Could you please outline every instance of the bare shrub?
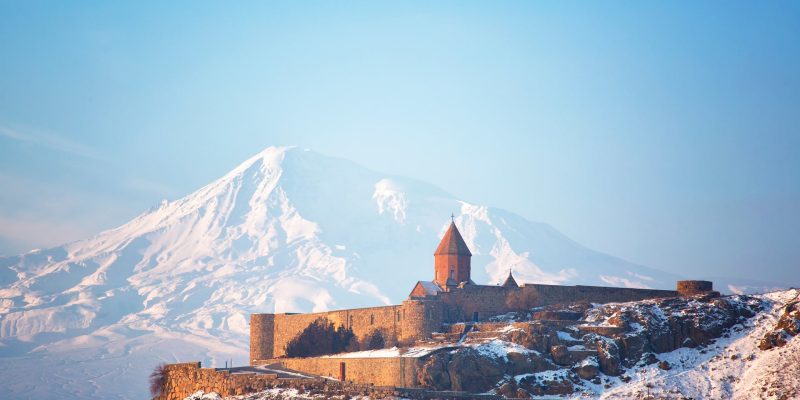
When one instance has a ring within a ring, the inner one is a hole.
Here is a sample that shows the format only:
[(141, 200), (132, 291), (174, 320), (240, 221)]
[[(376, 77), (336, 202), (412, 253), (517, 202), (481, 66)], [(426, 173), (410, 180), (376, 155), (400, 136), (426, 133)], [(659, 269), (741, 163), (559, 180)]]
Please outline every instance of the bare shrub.
[(286, 353), (287, 357), (307, 357), (340, 353), (346, 350), (354, 340), (355, 336), (352, 329), (342, 327), (344, 326), (335, 327), (333, 323), (324, 318), (319, 318), (307, 327), (296, 337), (289, 342), (286, 347)]
[(149, 377), (149, 386), (150, 392), (153, 397), (159, 396), (163, 394), (165, 389), (167, 376), (166, 375), (166, 364), (162, 363), (157, 365), (151, 373)]
[(362, 343), (362, 350), (371, 350), (382, 349), (386, 347), (387, 340), (386, 335), (383, 330), (379, 329), (375, 329), (365, 336)]

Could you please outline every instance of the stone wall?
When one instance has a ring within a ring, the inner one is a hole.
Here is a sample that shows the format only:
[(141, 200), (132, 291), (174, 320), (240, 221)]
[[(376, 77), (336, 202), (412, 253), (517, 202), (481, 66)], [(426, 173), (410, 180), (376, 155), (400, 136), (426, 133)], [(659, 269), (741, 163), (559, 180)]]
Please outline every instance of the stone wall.
[(713, 283), (709, 281), (697, 280), (685, 280), (677, 282), (677, 291), (683, 296), (689, 296), (697, 294), (701, 294), (713, 291)]
[[(263, 374), (231, 374), (226, 371), (200, 368), (198, 361), (193, 363), (171, 364), (166, 366), (165, 371), (166, 384), (163, 393), (153, 400), (181, 400), (199, 390), (206, 392), (215, 392), (223, 396), (246, 394), (273, 388), (296, 389), (302, 393), (314, 393), (326, 398), (341, 398), (366, 397), (375, 399), (392, 398), (405, 398), (418, 400), (474, 398), (500, 399), (500, 396), (452, 392), (440, 392), (417, 388), (375, 385), (371, 383), (364, 384), (317, 378), (301, 378), (293, 379), (277, 378), (273, 375)], [(355, 375), (365, 377), (368, 370), (376, 369), (395, 372), (397, 376), (413, 377), (416, 383), (417, 359), (410, 358), (396, 363), (386, 362), (382, 359), (346, 359), (348, 374), (352, 371)], [(327, 370), (324, 362), (316, 363), (302, 359), (283, 359), (284, 364), (294, 362), (299, 366), (303, 366), (310, 369), (317, 368), (321, 371)], [(384, 378), (374, 378), (379, 381), (392, 382), (411, 382), (398, 378), (392, 378), (387, 371)], [(338, 374), (338, 361), (332, 361)]]
[(437, 294), (434, 298), (438, 298), (445, 305), (444, 314), (444, 322), (452, 323), (470, 321), (481, 321), (493, 316), (502, 314), (512, 311), (521, 311), (544, 305), (578, 302), (583, 301), (597, 303), (624, 302), (663, 297), (674, 297), (679, 295), (677, 291), (663, 290), (586, 286), (579, 285), (571, 286), (533, 284), (525, 284), (519, 287), (468, 285)]
[(407, 387), (418, 387), (417, 372), (419, 365), (417, 358), (405, 357), (386, 358), (289, 358), (281, 359), (280, 363), (286, 368), (326, 377), (339, 378), (340, 363), (345, 363), (345, 381), (363, 384), (372, 384), (380, 386)]
[(448, 292), (439, 293), (436, 297), (444, 304), (444, 322), (452, 323), (457, 322), (479, 321), (492, 316), (502, 314), (514, 310), (521, 310), (526, 308), (530, 301), (522, 301), (517, 304), (511, 304), (522, 292), (517, 288), (508, 288), (497, 286), (466, 285), (462, 287), (455, 288)]
[(275, 374), (231, 374), (227, 371), (210, 368), (201, 368), (199, 361), (190, 363), (169, 364), (164, 367), (164, 380), (163, 393), (154, 400), (181, 400), (199, 390), (207, 392), (215, 392), (223, 396), (237, 395), (255, 392), (271, 387), (277, 378)]
[[(272, 388), (298, 389), (302, 392), (310, 392), (345, 398), (357, 396), (368, 396), (376, 399), (401, 397), (419, 399), (443, 398), (440, 394), (423, 390), (401, 389), (391, 386), (380, 386), (371, 384), (360, 384), (320, 378), (302, 378), (292, 379), (278, 378), (273, 374), (236, 373), (232, 374), (227, 371), (210, 368), (200, 368), (200, 362), (171, 364), (165, 365), (165, 385), (162, 393), (153, 400), (181, 400), (199, 390), (217, 393), (224, 397), (252, 393)], [(368, 370), (371, 363), (347, 360), (349, 367), (357, 374)], [(393, 369), (394, 372), (401, 373), (402, 369)], [(381, 365), (380, 361), (371, 365)], [(388, 363), (387, 368), (393, 367)]]
[(251, 361), (283, 357), (287, 344), (318, 318), (326, 319), (337, 326), (341, 325), (352, 329), (357, 338), (362, 339), (376, 330), (383, 332), (389, 346), (410, 343), (423, 338), (429, 338), (432, 332), (437, 331), (444, 321), (443, 308), (441, 301), (423, 299), (404, 301), (402, 305), (332, 311), (328, 312), (303, 314), (251, 314)]
[(386, 306), (382, 307), (376, 307), (333, 311), (329, 312), (302, 314), (274, 314), (273, 338), (273, 352), (271, 356), (251, 357), (251, 360), (285, 356), (286, 345), (303, 331), (306, 327), (319, 318), (327, 319), (337, 326), (344, 326), (352, 329), (357, 338), (362, 339), (376, 330), (383, 331), (389, 345), (396, 343), (403, 334), (402, 330), (403, 314), (401, 306)]
[(548, 285), (535, 284), (523, 284), (520, 289), (532, 293), (531, 297), (536, 299), (536, 306), (583, 301), (598, 303), (623, 302), (644, 300), (653, 298), (674, 297), (678, 296), (677, 291), (667, 290), (610, 287), (590, 286), (577, 285), (573, 286)]
[(440, 330), (445, 320), (445, 308), (443, 303), (435, 299), (410, 299), (402, 302), (402, 313), (404, 317), (401, 322), (401, 334), (399, 339), (400, 345), (409, 345), (417, 340), (430, 338), (432, 333)]
[(251, 361), (282, 357), (285, 353), (286, 345), (309, 325), (320, 317), (337, 324), (350, 328), (360, 340), (377, 329), (383, 332), (389, 346), (396, 344), (405, 345), (421, 339), (431, 338), (431, 333), (441, 330), (443, 324), (477, 320), (484, 321), (489, 317), (513, 311), (527, 310), (538, 306), (581, 301), (601, 303), (634, 301), (653, 298), (678, 296), (678, 291), (609, 287), (526, 284), (519, 287), (509, 287), (478, 285), (466, 285), (430, 297), (407, 299), (401, 305), (342, 310), (320, 313), (298, 314), (256, 314), (251, 317)]
[(274, 329), (274, 314), (252, 314), (250, 318), (250, 360), (263, 359), (269, 359), (274, 357), (274, 338), (276, 337)]

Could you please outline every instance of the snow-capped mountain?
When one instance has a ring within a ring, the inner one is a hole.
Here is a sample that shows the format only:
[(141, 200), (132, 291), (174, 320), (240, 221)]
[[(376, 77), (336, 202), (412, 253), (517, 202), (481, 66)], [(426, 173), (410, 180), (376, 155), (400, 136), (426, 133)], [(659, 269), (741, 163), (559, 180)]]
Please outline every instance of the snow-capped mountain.
[(473, 280), (479, 283), (498, 283), (512, 267), (519, 282), (671, 288), (678, 277), (587, 249), (543, 223), (530, 222), (511, 212), (464, 202), (430, 184), (374, 172), (347, 161), (296, 148), (271, 148), (262, 151), (219, 179), (180, 200), (165, 202), (123, 225), (86, 240), (0, 260), (0, 364), (6, 393), (16, 398), (140, 398), (146, 393), (146, 375), (156, 362), (198, 359), (211, 366), (232, 358), (238, 365), (247, 361), (248, 314), (255, 312), (313, 311), (395, 303), (403, 300), (417, 280), (433, 278), (433, 251), (452, 213), (473, 254)]

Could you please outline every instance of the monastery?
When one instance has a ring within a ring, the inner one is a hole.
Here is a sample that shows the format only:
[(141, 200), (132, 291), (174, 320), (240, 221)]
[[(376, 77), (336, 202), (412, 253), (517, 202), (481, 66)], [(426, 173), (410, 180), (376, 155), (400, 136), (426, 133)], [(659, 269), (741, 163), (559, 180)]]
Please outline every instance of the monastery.
[[(443, 376), (435, 371), (437, 358), (481, 338), (498, 337), (500, 329), (510, 328), (535, 334), (542, 345), (536, 357), (552, 357), (568, 364), (598, 355), (601, 348), (591, 349), (581, 346), (567, 347), (560, 344), (560, 339), (548, 339), (558, 331), (566, 329), (612, 335), (623, 331), (617, 326), (590, 326), (579, 320), (581, 314), (568, 311), (538, 311), (530, 314), (530, 321), (494, 322), (499, 316), (514, 312), (530, 313), (534, 307), (550, 306), (556, 310), (570, 304), (621, 302), (700, 295), (711, 298), (718, 296), (709, 281), (678, 281), (677, 290), (659, 290), (609, 287), (518, 284), (511, 273), (501, 285), (479, 285), (471, 279), (471, 252), (453, 221), (435, 251), (433, 280), (416, 282), (406, 300), (396, 305), (302, 314), (252, 314), (250, 320), (250, 366), (229, 368), (202, 368), (199, 362), (172, 364), (164, 366), (162, 392), (156, 400), (179, 400), (200, 390), (226, 396), (252, 393), (272, 388), (314, 389), (326, 393), (371, 396), (375, 398), (400, 397), (419, 399), (448, 398), (465, 398), (463, 394), (433, 391), (431, 380)], [(351, 330), (360, 343), (380, 332), (386, 349), (377, 353), (361, 352), (309, 357), (287, 357), (287, 345), (313, 323), (320, 319)], [(480, 368), (474, 359), (470, 367), (455, 367), (458, 373), (451, 371), (446, 386), (459, 391), (479, 381)], [(496, 376), (477, 386), (483, 392), (485, 384), (494, 384)], [(609, 374), (614, 375), (614, 370), (604, 370)]]
[(250, 360), (252, 365), (262, 364), (267, 360), (285, 357), (286, 345), (315, 320), (323, 318), (352, 330), (358, 338), (362, 338), (379, 329), (385, 335), (387, 345), (407, 346), (421, 340), (431, 339), (433, 333), (446, 331), (448, 324), (471, 322), (479, 323), (492, 317), (515, 311), (524, 311), (539, 306), (579, 302), (601, 303), (635, 301), (654, 298), (673, 297), (711, 291), (711, 281), (680, 281), (676, 291), (611, 287), (546, 285), (540, 284), (518, 284), (511, 273), (502, 285), (478, 285), (471, 278), (471, 253), (455, 224), (451, 223), (434, 253), (434, 269), (433, 280), (416, 282), (407, 299), (398, 305), (353, 309), (348, 309), (317, 313), (297, 314), (288, 313), (274, 314), (253, 314), (250, 318)]

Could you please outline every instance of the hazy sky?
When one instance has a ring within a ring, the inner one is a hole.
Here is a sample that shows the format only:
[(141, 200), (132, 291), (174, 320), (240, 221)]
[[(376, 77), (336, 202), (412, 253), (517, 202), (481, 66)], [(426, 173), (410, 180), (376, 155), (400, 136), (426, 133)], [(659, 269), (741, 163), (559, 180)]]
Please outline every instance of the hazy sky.
[(639, 263), (688, 275), (726, 275), (800, 284), (800, 2), (408, 2), (396, 3), (372, 2), (152, 2), (4, 1), (0, 3), (0, 254), (12, 254), (81, 238), (122, 223), (165, 198), (174, 200), (217, 178), (265, 146), (294, 144), (355, 161), (372, 169), (421, 179), (438, 185), (468, 201), (509, 209), (533, 220), (547, 222), (582, 244)]

